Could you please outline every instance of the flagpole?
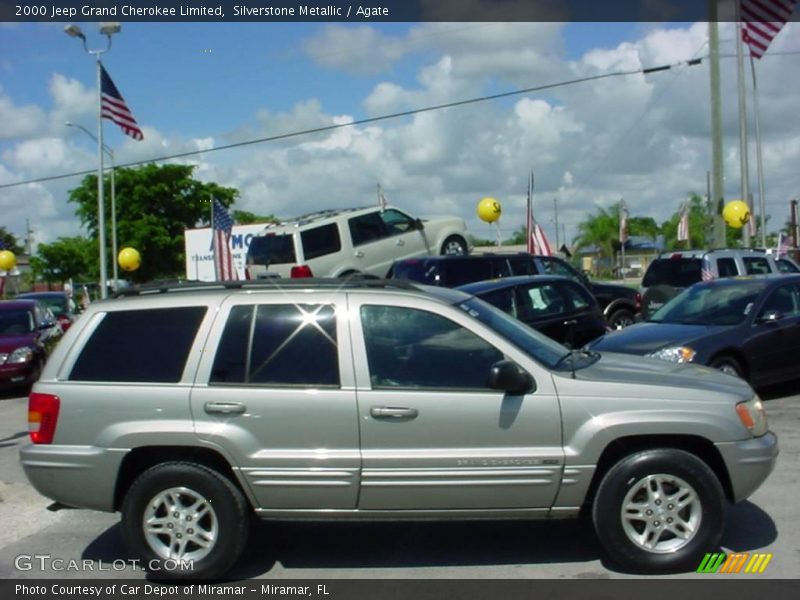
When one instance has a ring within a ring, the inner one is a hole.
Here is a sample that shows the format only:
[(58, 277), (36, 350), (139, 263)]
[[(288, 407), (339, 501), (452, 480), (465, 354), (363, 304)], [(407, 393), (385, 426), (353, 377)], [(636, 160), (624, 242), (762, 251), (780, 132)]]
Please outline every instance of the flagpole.
[(219, 281), (220, 279), (217, 259), (218, 251), (217, 243), (214, 226), (214, 198), (212, 194), (210, 204), (211, 208), (210, 225), (212, 240), (213, 261), (214, 267), (214, 273), (215, 281)]
[(531, 170), (529, 174), (527, 201), (526, 227), (527, 233), (526, 239), (527, 243), (527, 250), (529, 254), (533, 254), (534, 250), (533, 235), (532, 196), (533, 190), (533, 170)]
[[(621, 239), (628, 236), (623, 235), (623, 211), (625, 210), (624, 200), (621, 200), (620, 205), (620, 243), (621, 253), (620, 274), (620, 278), (624, 279), (625, 250), (625, 244), (626, 240)], [(624, 227), (628, 227), (625, 222)]]
[(766, 222), (764, 180), (763, 173), (759, 110), (756, 71), (752, 54), (750, 54), (750, 62), (753, 84), (754, 119), (755, 125), (756, 147), (757, 172), (759, 192), (759, 204), (761, 237), (761, 246), (766, 249)]
[(98, 170), (98, 241), (100, 250), (99, 257), (101, 298), (106, 299), (108, 294), (107, 285), (107, 268), (104, 201), (104, 154), (102, 116), (102, 65), (99, 50), (96, 54), (97, 105), (97, 144), (99, 161)]
[[(740, 157), (741, 191), (742, 200), (746, 203), (750, 212), (752, 212), (749, 195), (749, 175), (747, 133), (746, 101), (745, 86), (741, 15), (740, 4), (736, 1), (736, 40), (738, 95), (739, 123), (740, 137)], [(749, 224), (742, 228), (742, 242), (744, 247), (749, 247), (751, 243), (750, 239)]]

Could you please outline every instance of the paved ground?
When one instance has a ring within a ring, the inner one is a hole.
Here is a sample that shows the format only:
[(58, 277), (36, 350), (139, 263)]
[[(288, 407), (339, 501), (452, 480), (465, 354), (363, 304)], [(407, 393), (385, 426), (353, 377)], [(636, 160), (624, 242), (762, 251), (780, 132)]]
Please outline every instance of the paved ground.
[[(628, 578), (603, 561), (589, 522), (504, 522), (498, 523), (416, 524), (254, 524), (246, 555), (231, 575), (242, 578), (298, 578), (321, 579), (344, 578), (454, 578), (473, 579), (500, 578)], [(78, 510), (47, 511), (48, 501), (29, 488), (17, 460), (18, 447), (27, 442), (25, 398), (0, 397), (0, 579), (56, 577), (63, 578), (144, 578), (144, 573), (120, 564), (127, 557), (122, 545), (117, 515)], [(775, 554), (763, 578), (797, 578), (800, 555), (800, 521), (797, 517), (797, 500), (800, 496), (800, 381), (790, 385), (760, 391), (767, 401), (771, 428), (779, 434), (782, 452), (775, 473), (749, 501), (730, 508), (723, 544), (729, 550), (771, 552)], [(45, 554), (66, 560), (88, 560), (95, 572), (24, 570), (24, 556)], [(683, 577), (708, 577), (688, 573)]]

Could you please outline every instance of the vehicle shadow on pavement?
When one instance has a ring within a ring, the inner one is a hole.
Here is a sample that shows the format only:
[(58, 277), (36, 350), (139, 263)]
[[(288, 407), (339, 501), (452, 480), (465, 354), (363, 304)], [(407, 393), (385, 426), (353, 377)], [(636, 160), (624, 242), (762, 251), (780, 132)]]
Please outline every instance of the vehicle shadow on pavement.
[(230, 573), (231, 578), (246, 579), (266, 573), (278, 562), (286, 569), (392, 569), (432, 567), (539, 564), (593, 561), (600, 557), (601, 550), (588, 520), (551, 522), (519, 521), (482, 522), (418, 523), (255, 523), (250, 532), (251, 537), (243, 557)]
[(747, 551), (759, 549), (768, 546), (777, 539), (778, 533), (776, 525), (772, 518), (757, 505), (749, 501), (743, 501), (728, 508), (726, 519), (726, 527), (721, 542), (721, 547), (736, 551)]

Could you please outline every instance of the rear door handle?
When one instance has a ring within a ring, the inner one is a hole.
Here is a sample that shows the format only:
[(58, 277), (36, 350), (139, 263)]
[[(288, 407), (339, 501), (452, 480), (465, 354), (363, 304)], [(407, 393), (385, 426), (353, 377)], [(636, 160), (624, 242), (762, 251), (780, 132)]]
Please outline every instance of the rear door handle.
[(370, 415), (374, 418), (403, 419), (401, 418), (415, 418), (418, 414), (418, 410), (414, 408), (404, 407), (387, 407), (371, 407), (370, 411)]
[(211, 414), (225, 414), (227, 415), (242, 414), (246, 411), (246, 407), (243, 403), (235, 402), (206, 402), (204, 405), (205, 412)]
[(364, 257), (364, 253), (361, 251), (357, 251), (353, 254), (358, 258), (360, 258)]

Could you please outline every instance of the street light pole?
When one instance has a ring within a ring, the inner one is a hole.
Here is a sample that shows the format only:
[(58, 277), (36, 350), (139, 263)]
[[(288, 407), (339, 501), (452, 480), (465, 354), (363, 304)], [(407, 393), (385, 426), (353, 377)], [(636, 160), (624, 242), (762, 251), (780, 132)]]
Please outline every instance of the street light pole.
[[(118, 281), (118, 266), (116, 257), (118, 253), (115, 196), (115, 160), (113, 150), (107, 145), (103, 143), (103, 151), (108, 155), (110, 163), (111, 206), (111, 224), (112, 246), (113, 282), (112, 287), (115, 291)], [(75, 127), (81, 130), (85, 133), (93, 140), (97, 143), (97, 137), (82, 125), (66, 121), (65, 126)]]
[(100, 32), (107, 36), (107, 45), (105, 49), (90, 50), (87, 45), (85, 36), (77, 25), (71, 24), (65, 27), (65, 31), (69, 36), (81, 39), (85, 52), (96, 57), (97, 105), (97, 128), (98, 174), (98, 233), (100, 280), (100, 290), (101, 298), (105, 299), (108, 295), (107, 282), (106, 246), (104, 204), (104, 164), (102, 114), (102, 102), (101, 65), (100, 56), (111, 49), (111, 36), (120, 30), (119, 23), (100, 23)]

